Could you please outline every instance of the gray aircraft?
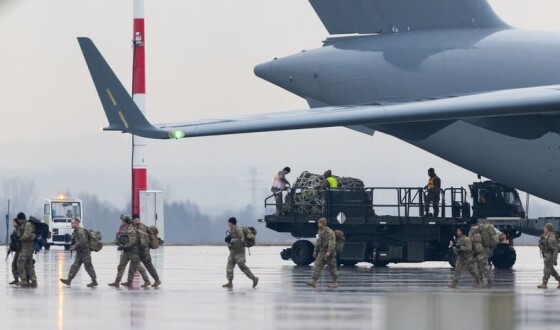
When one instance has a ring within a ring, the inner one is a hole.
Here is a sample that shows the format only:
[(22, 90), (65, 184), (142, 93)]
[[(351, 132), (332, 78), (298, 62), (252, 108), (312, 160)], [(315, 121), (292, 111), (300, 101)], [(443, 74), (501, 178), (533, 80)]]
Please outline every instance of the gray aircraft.
[(163, 139), (325, 127), (342, 126), (367, 134), (379, 131), (396, 137), (476, 173), (556, 203), (560, 202), (560, 33), (529, 31), (513, 28), (499, 19), (485, 0), (309, 0), (330, 35), (321, 48), (303, 52), (257, 65), (254, 70), (256, 75), (307, 100), (312, 109), (203, 121), (153, 125), (144, 117), (91, 40), (84, 38), (78, 39), (109, 123), (105, 130), (121, 131), (149, 138)]

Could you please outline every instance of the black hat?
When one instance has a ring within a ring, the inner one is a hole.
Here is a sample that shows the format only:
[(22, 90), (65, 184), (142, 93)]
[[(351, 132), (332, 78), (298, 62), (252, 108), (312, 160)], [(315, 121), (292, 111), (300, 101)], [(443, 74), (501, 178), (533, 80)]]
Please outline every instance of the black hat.
[(290, 167), (286, 167), (282, 170), (286, 173), (290, 173), (291, 171)]
[(237, 219), (234, 217), (230, 217), (228, 220), (228, 222), (234, 225), (237, 225)]
[(140, 218), (140, 215), (138, 214), (133, 214), (132, 217), (133, 220), (137, 218)]
[(19, 214), (18, 212), (16, 219), (19, 220), (24, 220), (26, 219), (26, 215), (22, 212), (20, 212)]

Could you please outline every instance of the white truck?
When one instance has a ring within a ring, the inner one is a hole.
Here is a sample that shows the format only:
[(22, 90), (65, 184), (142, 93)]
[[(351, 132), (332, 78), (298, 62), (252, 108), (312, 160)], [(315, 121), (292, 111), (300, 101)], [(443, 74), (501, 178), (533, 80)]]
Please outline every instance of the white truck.
[(69, 250), (71, 243), (72, 235), (73, 231), (71, 227), (71, 220), (76, 217), (80, 219), (83, 227), (83, 218), (82, 201), (78, 199), (70, 198), (63, 195), (60, 195), (54, 198), (45, 199), (44, 204), (44, 222), (48, 224), (51, 235), (44, 247), (47, 251), (53, 245), (64, 246), (64, 250)]

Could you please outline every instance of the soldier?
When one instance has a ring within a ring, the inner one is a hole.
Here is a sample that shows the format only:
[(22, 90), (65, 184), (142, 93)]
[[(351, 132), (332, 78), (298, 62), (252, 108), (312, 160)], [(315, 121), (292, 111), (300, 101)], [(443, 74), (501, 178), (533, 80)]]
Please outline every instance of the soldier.
[(17, 268), (17, 262), (21, 249), (21, 243), (18, 237), (22, 235), (23, 228), (19, 225), (15, 218), (12, 222), (14, 229), (10, 236), (9, 252), (14, 252), (12, 263), (12, 273), (15, 279), (11, 282), (8, 283), (11, 285), (19, 285), (19, 274)]
[(69, 286), (83, 263), (86, 271), (91, 278), (91, 282), (86, 286), (92, 288), (97, 286), (96, 275), (91, 259), (91, 253), (88, 233), (84, 229), (80, 227), (81, 220), (78, 218), (74, 218), (71, 222), (71, 228), (74, 229), (72, 243), (70, 249), (77, 252), (75, 258), (74, 262), (71, 267), (67, 279), (60, 279), (61, 282)]
[(428, 184), (423, 189), (427, 189), (425, 195), (425, 216), (430, 216), (429, 212), (430, 204), (433, 204), (433, 209), (434, 211), (433, 216), (438, 218), (439, 210), (439, 205), (441, 186), (441, 181), (439, 177), (435, 174), (435, 170), (433, 168), (429, 168), (428, 171), (429, 179)]
[(276, 215), (283, 215), (283, 196), (282, 191), (285, 190), (285, 187), (290, 185), (289, 181), (286, 179), (286, 175), (290, 173), (291, 170), (290, 167), (285, 167), (283, 170), (279, 171), (277, 175), (274, 177), (272, 185), (271, 190), (274, 196), (276, 204)]
[(470, 239), (462, 233), (466, 232), (466, 230), (461, 228), (457, 228), (456, 233), (458, 241), (458, 247), (454, 247), (454, 251), (456, 255), (455, 273), (452, 282), (447, 286), (450, 288), (456, 288), (462, 271), (466, 267), (471, 275), (475, 278), (475, 284), (473, 285), (476, 289), (482, 287), (481, 278), (478, 272), (477, 273), (477, 268), (474, 262), (473, 255), (472, 243)]
[(234, 216), (228, 219), (228, 224), (230, 229), (224, 241), (229, 244), (228, 245), (230, 252), (228, 259), (226, 273), (228, 282), (221, 286), (227, 288), (233, 288), (234, 269), (236, 264), (242, 272), (253, 282), (253, 289), (257, 286), (259, 279), (258, 277), (254, 276), (250, 269), (247, 267), (246, 263), (245, 246), (243, 230), (237, 227), (237, 220)]
[[(117, 270), (118, 270), (116, 278), (114, 282), (107, 284), (117, 288), (120, 286), (120, 282), (122, 278), (127, 265), (129, 261), (129, 254), (123, 251), (120, 256), (119, 264)], [(116, 237), (116, 244), (120, 246), (124, 244), (123, 240), (125, 239), (124, 234), (128, 226), (132, 224), (132, 219), (128, 216), (121, 216), (121, 224), (117, 232)], [(141, 276), (144, 281), (144, 283), (141, 287), (145, 288), (150, 287), (151, 283), (145, 268), (140, 264), (138, 264), (137, 271), (140, 272)]]
[[(161, 283), (159, 276), (151, 260), (150, 250), (149, 243), (149, 238), (148, 227), (140, 222), (140, 217), (137, 213), (132, 216), (133, 222), (133, 226), (136, 231), (137, 236), (138, 240), (138, 250), (139, 262), (143, 263), (146, 269), (154, 279), (154, 283), (151, 287), (157, 288)], [(133, 281), (130, 277), (130, 268), (128, 282), (130, 283)], [(147, 287), (146, 282), (142, 287)], [(133, 262), (131, 259), (131, 267), (133, 266)]]
[(21, 243), (21, 250), (17, 258), (17, 271), (20, 279), (19, 284), (22, 287), (30, 287), (37, 288), (37, 281), (33, 261), (33, 256), (35, 240), (36, 237), (34, 224), (26, 219), (25, 213), (19, 212), (16, 218), (16, 221), (21, 229), (18, 233), (18, 239)]
[(539, 241), (539, 245), (542, 255), (544, 259), (544, 273), (541, 286), (540, 284), (537, 288), (546, 289), (548, 280), (551, 275), (559, 282), (558, 288), (560, 288), (560, 277), (558, 273), (554, 268), (554, 265), (557, 265), (558, 247), (558, 240), (554, 231), (553, 225), (551, 223), (547, 223), (544, 227), (543, 232)]
[(332, 283), (327, 286), (330, 288), (338, 288), (337, 284), (338, 276), (336, 264), (336, 241), (334, 232), (328, 227), (326, 218), (321, 218), (318, 222), (318, 237), (316, 241), (313, 257), (315, 258), (315, 268), (311, 281), (305, 282), (309, 286), (316, 287), (317, 282), (326, 263), (328, 267), (332, 278)]
[(492, 273), (489, 268), (489, 264), (488, 262), (489, 256), (491, 256), (493, 252), (490, 246), (485, 245), (483, 238), (483, 234), (481, 229), (481, 225), (478, 223), (478, 219), (475, 217), (471, 217), (471, 227), (468, 236), (471, 241), (473, 245), (474, 262), (477, 267), (478, 273), (483, 275), (486, 280), (486, 287), (491, 288), (493, 283), (493, 278)]

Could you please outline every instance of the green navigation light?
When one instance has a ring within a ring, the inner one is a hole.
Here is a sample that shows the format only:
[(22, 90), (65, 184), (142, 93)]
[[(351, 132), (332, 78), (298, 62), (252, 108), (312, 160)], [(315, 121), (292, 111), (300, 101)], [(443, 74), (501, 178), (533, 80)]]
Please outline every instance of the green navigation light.
[(186, 134), (182, 131), (176, 130), (174, 130), (169, 132), (169, 137), (172, 139), (180, 139), (185, 138)]

